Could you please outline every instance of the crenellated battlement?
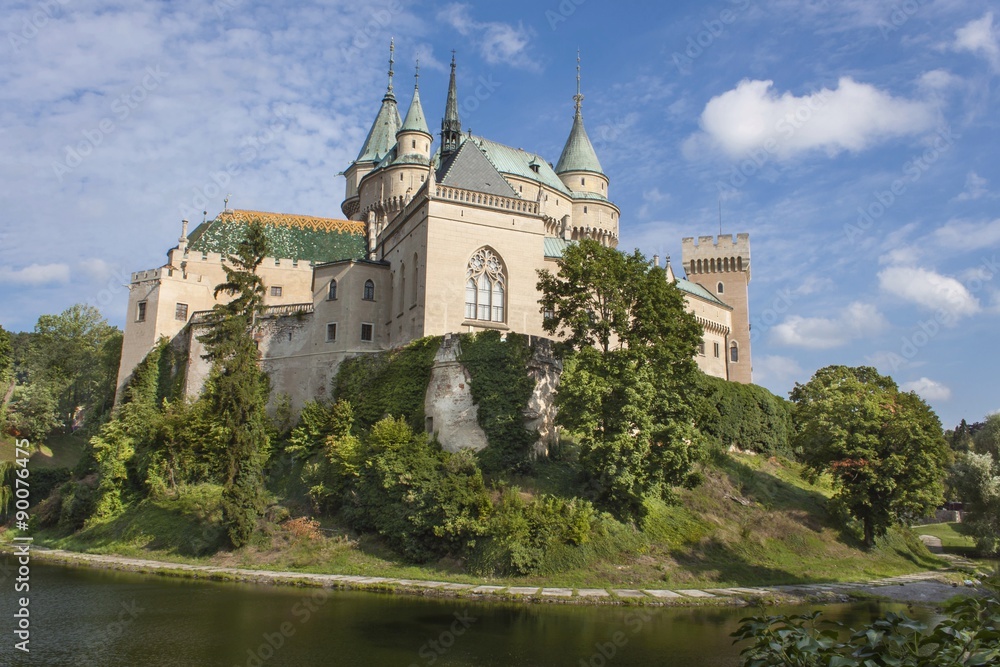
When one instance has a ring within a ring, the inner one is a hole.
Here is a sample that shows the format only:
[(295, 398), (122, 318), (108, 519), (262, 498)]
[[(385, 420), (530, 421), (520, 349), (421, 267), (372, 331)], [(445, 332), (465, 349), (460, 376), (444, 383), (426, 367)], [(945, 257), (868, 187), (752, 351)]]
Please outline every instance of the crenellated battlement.
[(746, 271), (748, 275), (750, 270), (750, 242), (748, 233), (738, 233), (735, 238), (729, 234), (718, 236), (701, 236), (696, 240), (692, 237), (682, 238), (682, 263), (688, 275), (711, 273), (739, 272)]

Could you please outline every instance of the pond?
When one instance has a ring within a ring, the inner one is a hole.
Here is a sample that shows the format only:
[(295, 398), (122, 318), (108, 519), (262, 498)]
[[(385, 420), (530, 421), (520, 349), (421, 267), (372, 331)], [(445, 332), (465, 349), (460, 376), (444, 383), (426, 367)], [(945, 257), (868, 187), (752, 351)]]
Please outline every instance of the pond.
[[(32, 563), (30, 600), (31, 640), (28, 655), (13, 649), (15, 599), (12, 569), (4, 571), (0, 665), (60, 665), (215, 667), (403, 666), (533, 667), (549, 665), (629, 667), (667, 665), (731, 667), (737, 665), (739, 648), (728, 636), (751, 610), (733, 607), (669, 608), (630, 608), (435, 599), (367, 593), (204, 582), (40, 564)], [(889, 609), (902, 610), (906, 606), (865, 603), (825, 606), (826, 616), (856, 627)], [(814, 607), (772, 608), (768, 613), (806, 612)], [(932, 612), (915, 607), (913, 614), (928, 618)]]

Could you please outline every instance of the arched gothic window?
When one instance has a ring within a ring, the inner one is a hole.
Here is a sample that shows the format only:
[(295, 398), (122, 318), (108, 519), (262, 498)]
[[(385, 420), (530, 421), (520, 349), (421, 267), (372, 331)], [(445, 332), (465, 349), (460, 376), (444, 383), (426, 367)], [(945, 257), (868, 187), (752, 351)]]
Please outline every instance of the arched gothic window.
[(363, 299), (369, 301), (375, 301), (375, 287), (374, 283), (371, 279), (367, 279), (364, 285)]
[(739, 360), (739, 352), (738, 345), (735, 341), (730, 344), (730, 361), (733, 363), (737, 363)]
[(466, 319), (499, 322), (505, 322), (505, 306), (506, 278), (502, 260), (489, 248), (482, 248), (475, 252), (467, 265), (466, 286), (466, 304), (465, 313)]
[(724, 285), (722, 282), (718, 282), (717, 287), (717, 293), (722, 294), (724, 293)]
[(329, 287), (328, 298), (330, 300), (337, 300), (337, 282), (335, 279), (330, 281)]

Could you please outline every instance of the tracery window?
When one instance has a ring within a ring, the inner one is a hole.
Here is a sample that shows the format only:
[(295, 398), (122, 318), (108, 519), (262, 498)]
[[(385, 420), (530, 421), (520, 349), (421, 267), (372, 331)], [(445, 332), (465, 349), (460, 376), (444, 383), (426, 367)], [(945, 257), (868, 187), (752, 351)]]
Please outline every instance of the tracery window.
[(506, 278), (502, 260), (489, 248), (482, 248), (475, 252), (468, 263), (466, 281), (466, 302), (465, 319), (498, 322), (505, 322), (505, 306)]

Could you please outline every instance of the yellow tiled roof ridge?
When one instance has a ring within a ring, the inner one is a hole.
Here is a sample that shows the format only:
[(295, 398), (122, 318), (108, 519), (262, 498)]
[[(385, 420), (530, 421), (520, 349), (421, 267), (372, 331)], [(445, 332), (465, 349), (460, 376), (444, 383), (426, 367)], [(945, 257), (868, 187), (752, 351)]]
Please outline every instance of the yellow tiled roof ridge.
[(299, 228), (308, 228), (319, 231), (348, 233), (353, 234), (363, 234), (365, 230), (364, 222), (325, 218), (313, 216), (270, 212), (242, 209), (229, 209), (219, 214), (218, 218), (227, 222), (240, 222), (248, 224), (256, 220), (266, 225)]

